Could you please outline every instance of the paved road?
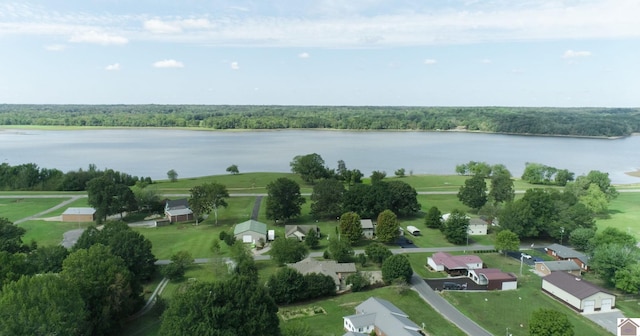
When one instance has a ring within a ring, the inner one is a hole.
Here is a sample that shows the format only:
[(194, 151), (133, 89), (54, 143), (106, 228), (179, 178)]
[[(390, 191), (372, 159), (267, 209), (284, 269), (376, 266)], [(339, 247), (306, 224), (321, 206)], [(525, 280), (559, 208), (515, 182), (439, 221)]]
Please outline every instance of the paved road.
[(432, 289), (421, 277), (414, 273), (411, 280), (411, 283), (413, 287), (428, 304), (432, 306), (435, 310), (454, 324), (464, 332), (469, 335), (476, 336), (491, 336), (492, 334), (487, 331), (472, 320), (464, 315)]

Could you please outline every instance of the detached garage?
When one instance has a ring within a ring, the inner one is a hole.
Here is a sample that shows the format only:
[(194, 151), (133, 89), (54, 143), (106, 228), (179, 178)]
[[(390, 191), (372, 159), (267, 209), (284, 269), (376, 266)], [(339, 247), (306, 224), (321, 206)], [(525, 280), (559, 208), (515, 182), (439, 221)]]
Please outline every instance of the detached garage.
[(249, 243), (256, 244), (261, 238), (265, 243), (267, 240), (267, 225), (263, 223), (253, 220), (249, 220), (247, 221), (236, 225), (234, 229), (234, 235), (237, 240), (240, 240), (244, 243)]
[(598, 311), (608, 311), (615, 307), (615, 296), (605, 290), (574, 275), (564, 272), (553, 272), (542, 279), (542, 290), (557, 300), (566, 304), (575, 310), (580, 312), (587, 313)]
[(62, 222), (93, 222), (95, 219), (95, 214), (96, 210), (94, 208), (84, 207), (71, 207), (67, 209), (62, 213)]

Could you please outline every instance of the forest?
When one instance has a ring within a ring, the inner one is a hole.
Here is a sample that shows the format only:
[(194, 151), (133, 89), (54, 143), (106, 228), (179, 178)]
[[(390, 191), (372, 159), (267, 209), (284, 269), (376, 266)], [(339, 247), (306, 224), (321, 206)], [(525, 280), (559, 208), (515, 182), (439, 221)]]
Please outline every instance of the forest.
[(329, 129), (352, 130), (455, 130), (513, 134), (600, 137), (624, 137), (640, 131), (640, 108), (565, 108), (543, 107), (415, 107), (393, 106), (300, 106), (218, 105), (22, 105), (0, 104), (0, 125), (47, 126), (147, 127), (185, 127), (222, 130), (233, 129)]

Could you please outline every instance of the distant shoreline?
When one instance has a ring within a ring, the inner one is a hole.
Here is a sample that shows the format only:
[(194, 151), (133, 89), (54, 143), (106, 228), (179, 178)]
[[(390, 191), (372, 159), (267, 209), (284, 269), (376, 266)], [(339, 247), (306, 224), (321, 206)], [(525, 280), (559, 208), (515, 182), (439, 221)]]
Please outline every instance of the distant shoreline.
[[(611, 137), (601, 136), (587, 136), (573, 135), (551, 134), (514, 133), (498, 132), (492, 132), (462, 129), (435, 130), (397, 129), (346, 129), (324, 128), (288, 128), (266, 129), (219, 129), (196, 127), (152, 127), (154, 126), (142, 127), (110, 126), (60, 126), (38, 125), (0, 125), (0, 132), (8, 130), (34, 130), (57, 131), (90, 130), (130, 130), (141, 129), (164, 130), (200, 131), (217, 132), (258, 132), (281, 131), (291, 130), (302, 131), (321, 131), (344, 132), (404, 132), (455, 133), (473, 133), (503, 135), (540, 137), (558, 137), (584, 139), (619, 140), (631, 136), (638, 136), (640, 133), (633, 133), (628, 136), (615, 136)], [(637, 174), (640, 178), (640, 169)]]

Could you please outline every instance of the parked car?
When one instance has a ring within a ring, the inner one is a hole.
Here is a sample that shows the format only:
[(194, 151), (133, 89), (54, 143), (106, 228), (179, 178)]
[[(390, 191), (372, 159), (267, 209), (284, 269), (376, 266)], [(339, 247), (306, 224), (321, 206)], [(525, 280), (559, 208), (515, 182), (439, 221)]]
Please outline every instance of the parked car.
[(528, 254), (524, 253), (521, 253), (521, 257), (525, 258), (526, 259), (532, 259), (532, 256)]
[(444, 282), (443, 285), (443, 289), (448, 290), (460, 290), (464, 287), (462, 285), (457, 283), (451, 282)]

